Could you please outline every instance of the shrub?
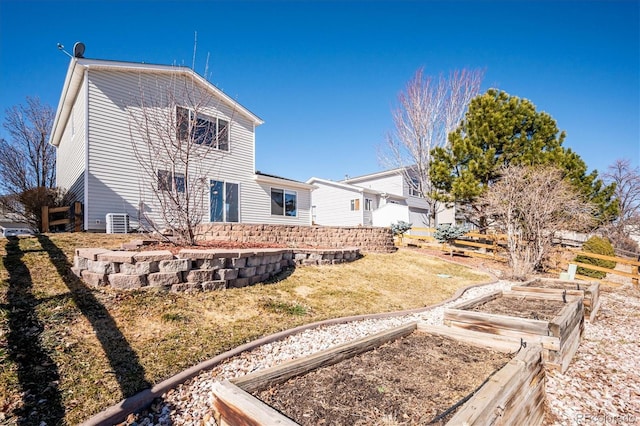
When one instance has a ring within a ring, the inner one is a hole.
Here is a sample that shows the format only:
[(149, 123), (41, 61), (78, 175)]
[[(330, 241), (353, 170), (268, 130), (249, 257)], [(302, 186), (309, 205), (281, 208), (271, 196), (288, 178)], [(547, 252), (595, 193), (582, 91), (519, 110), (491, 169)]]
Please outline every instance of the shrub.
[(433, 235), (433, 236), (438, 242), (443, 243), (448, 243), (461, 237), (468, 231), (465, 228), (457, 226), (445, 225), (438, 225)]
[[(595, 236), (593, 236), (586, 241), (582, 247), (582, 251), (590, 253), (599, 254), (609, 256), (615, 256), (615, 252), (612, 244), (608, 239)], [(575, 261), (605, 268), (612, 269), (616, 267), (616, 262), (612, 261), (592, 258), (582, 255), (578, 255), (575, 259)], [(594, 278), (601, 279), (606, 276), (606, 272), (593, 270), (579, 267), (576, 273)]]
[(409, 230), (412, 226), (412, 224), (404, 221), (399, 221), (395, 224), (391, 224), (391, 229), (393, 233), (394, 236), (399, 236), (403, 234)]

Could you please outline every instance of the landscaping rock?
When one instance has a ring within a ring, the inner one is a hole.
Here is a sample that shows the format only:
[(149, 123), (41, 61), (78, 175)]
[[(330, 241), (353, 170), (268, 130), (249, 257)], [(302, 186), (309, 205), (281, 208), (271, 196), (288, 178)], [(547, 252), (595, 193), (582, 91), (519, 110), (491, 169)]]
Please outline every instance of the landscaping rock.
[(87, 264), (89, 271), (98, 274), (112, 274), (118, 272), (114, 264), (110, 262), (105, 262), (88, 260)]
[(103, 248), (77, 248), (75, 251), (75, 255), (79, 257), (82, 257), (91, 260), (96, 261), (99, 254), (105, 253), (111, 251)]
[(215, 269), (198, 269), (196, 270), (192, 270), (187, 273), (186, 281), (191, 283), (195, 282), (200, 283), (207, 281), (211, 281), (214, 280), (215, 273)]
[(171, 260), (175, 258), (171, 252), (167, 250), (157, 250), (153, 251), (147, 251), (139, 252), (134, 254), (134, 258), (135, 262), (150, 261), (154, 261)]
[(127, 263), (131, 264), (134, 263), (134, 254), (130, 252), (120, 251), (110, 251), (105, 253), (101, 253), (96, 256), (98, 261), (108, 262), (123, 263)]
[(109, 279), (107, 274), (101, 273), (95, 273), (84, 269), (81, 273), (81, 278), (88, 284), (95, 287), (100, 287), (109, 285)]
[(134, 264), (123, 263), (119, 265), (119, 272), (121, 273), (134, 275), (141, 274), (148, 274), (156, 272), (159, 272), (158, 262), (148, 262), (138, 262)]
[(226, 289), (226, 281), (219, 280), (216, 280), (212, 281), (206, 281), (201, 283), (202, 289), (205, 291), (209, 291), (222, 290)]
[(239, 278), (228, 281), (228, 287), (231, 288), (240, 288), (245, 287), (249, 285), (249, 279), (247, 278)]
[(201, 284), (197, 283), (180, 283), (178, 284), (173, 284), (171, 287), (171, 291), (174, 292), (189, 292), (199, 291), (203, 290)]
[(176, 259), (172, 260), (165, 260), (159, 261), (159, 268), (160, 272), (166, 272), (164, 273), (173, 272), (186, 272), (190, 270), (191, 262), (189, 259)]
[(214, 277), (216, 280), (220, 280), (227, 281), (235, 279), (238, 277), (238, 269), (219, 269), (215, 271)]
[(155, 287), (166, 287), (171, 286), (175, 284), (181, 283), (181, 272), (158, 272), (156, 273), (152, 273), (148, 275), (148, 282), (150, 286)]
[(238, 276), (241, 278), (246, 278), (254, 276), (256, 273), (256, 267), (245, 267), (247, 268), (242, 268), (238, 270)]
[(135, 289), (143, 287), (147, 285), (147, 275), (130, 275), (119, 273), (109, 274), (109, 282), (112, 287), (118, 289)]

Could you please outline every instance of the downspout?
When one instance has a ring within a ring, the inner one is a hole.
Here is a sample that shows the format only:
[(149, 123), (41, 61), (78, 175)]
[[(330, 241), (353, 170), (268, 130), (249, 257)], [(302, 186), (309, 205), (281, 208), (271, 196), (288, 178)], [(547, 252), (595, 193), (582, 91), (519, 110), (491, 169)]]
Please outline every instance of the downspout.
[(84, 86), (85, 102), (84, 109), (85, 115), (84, 120), (85, 132), (84, 143), (85, 157), (84, 180), (84, 230), (87, 231), (89, 230), (89, 157), (89, 96), (88, 73), (88, 66), (84, 71)]

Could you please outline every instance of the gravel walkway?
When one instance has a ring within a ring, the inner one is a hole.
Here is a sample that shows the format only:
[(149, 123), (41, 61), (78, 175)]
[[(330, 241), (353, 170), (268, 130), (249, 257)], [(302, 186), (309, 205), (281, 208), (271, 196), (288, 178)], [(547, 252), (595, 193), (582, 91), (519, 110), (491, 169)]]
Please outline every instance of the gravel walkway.
[[(640, 350), (638, 334), (638, 319), (640, 315), (640, 298), (637, 290), (629, 289), (619, 292), (609, 292), (601, 294), (601, 311), (595, 324), (586, 323), (584, 340), (570, 368), (564, 375), (554, 372), (547, 375), (548, 412), (545, 425), (604, 424), (631, 424), (640, 423), (640, 374), (637, 368), (640, 361)], [(267, 344), (232, 358), (212, 369), (204, 372), (164, 394), (162, 398), (153, 404), (150, 410), (137, 416), (131, 415), (125, 423), (131, 425), (216, 425), (213, 417), (211, 387), (215, 382), (240, 376), (253, 371), (269, 367), (393, 327), (417, 320), (436, 325), (442, 324), (443, 308), (493, 291), (509, 289), (511, 282), (500, 281), (496, 283), (470, 289), (454, 302), (417, 314), (373, 320), (358, 321), (308, 330), (279, 341)]]

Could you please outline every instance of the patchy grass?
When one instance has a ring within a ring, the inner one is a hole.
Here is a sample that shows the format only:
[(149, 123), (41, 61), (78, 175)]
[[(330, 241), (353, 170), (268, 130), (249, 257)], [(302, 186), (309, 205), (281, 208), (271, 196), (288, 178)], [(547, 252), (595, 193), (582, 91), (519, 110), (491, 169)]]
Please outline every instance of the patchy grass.
[[(39, 237), (5, 240), (1, 241), (0, 288), (0, 420), (23, 424), (77, 424), (120, 400), (213, 356), (262, 336), (307, 323), (343, 316), (401, 310), (431, 305), (450, 297), (458, 288), (486, 280), (488, 276), (413, 251), (401, 250), (394, 254), (368, 254), (358, 261), (340, 265), (298, 268), (267, 284), (215, 292), (184, 294), (167, 293), (154, 290), (119, 292), (108, 289), (89, 289), (70, 273), (74, 249), (80, 247), (116, 248), (132, 237), (100, 234), (47, 234)], [(437, 274), (448, 274), (451, 278), (439, 278)]]

